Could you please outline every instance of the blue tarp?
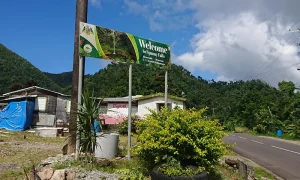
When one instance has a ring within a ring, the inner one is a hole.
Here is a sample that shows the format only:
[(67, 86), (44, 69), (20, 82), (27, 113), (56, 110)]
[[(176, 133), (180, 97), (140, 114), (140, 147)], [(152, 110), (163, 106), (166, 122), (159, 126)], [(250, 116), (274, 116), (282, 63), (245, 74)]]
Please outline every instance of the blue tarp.
[(22, 101), (18, 102), (11, 102), (1, 111), (0, 112), (0, 129), (4, 128), (5, 129), (13, 131), (22, 131), (30, 127), (32, 121), (34, 108), (34, 102), (28, 101)]

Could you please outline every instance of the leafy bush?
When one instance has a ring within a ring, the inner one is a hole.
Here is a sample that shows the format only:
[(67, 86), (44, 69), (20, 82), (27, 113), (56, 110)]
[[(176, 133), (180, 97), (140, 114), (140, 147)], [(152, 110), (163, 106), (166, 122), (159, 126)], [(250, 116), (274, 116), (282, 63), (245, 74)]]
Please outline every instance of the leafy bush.
[(137, 136), (138, 144), (136, 151), (141, 159), (150, 167), (153, 167), (158, 164), (162, 164), (166, 163), (164, 157), (167, 156), (173, 158), (180, 163), (182, 167), (189, 165), (196, 166), (203, 170), (211, 171), (218, 162), (218, 160), (226, 151), (226, 146), (221, 139), (226, 135), (223, 132), (223, 127), (219, 125), (218, 121), (214, 120), (203, 120), (203, 114), (207, 109), (198, 110), (190, 109), (192, 110), (178, 109), (172, 110), (162, 109), (162, 111), (156, 112), (152, 111), (151, 114), (147, 115), (146, 120), (138, 122), (138, 128), (139, 128)]
[(271, 114), (268, 110), (264, 109), (260, 109), (258, 113), (255, 114), (256, 120), (258, 123), (256, 127), (253, 130), (259, 133), (265, 133), (270, 132), (275, 133), (277, 129), (282, 129), (283, 127), (283, 123), (279, 120), (276, 117), (276, 116), (271, 115)]
[[(119, 124), (118, 124), (117, 128), (119, 133), (123, 135), (128, 134), (128, 117), (126, 117), (124, 121), (123, 121)], [(136, 134), (137, 130), (137, 125), (140, 120), (141, 120), (139, 116), (135, 115), (134, 115), (132, 116), (131, 117), (131, 123), (132, 121), (131, 128), (131, 132)]]
[(257, 126), (253, 128), (254, 131), (258, 133), (262, 133), (260, 134), (265, 133), (268, 132), (266, 130), (266, 126), (262, 125), (263, 124), (258, 124)]
[(295, 121), (291, 124), (288, 125), (286, 129), (287, 130), (287, 134), (292, 137), (295, 138), (300, 138), (300, 120), (297, 120)]

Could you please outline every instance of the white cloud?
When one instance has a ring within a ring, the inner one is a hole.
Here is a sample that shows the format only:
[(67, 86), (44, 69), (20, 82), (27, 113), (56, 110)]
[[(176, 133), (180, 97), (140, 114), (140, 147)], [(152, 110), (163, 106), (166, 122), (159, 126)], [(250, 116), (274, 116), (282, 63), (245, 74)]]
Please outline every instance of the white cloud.
[[(235, 80), (247, 78), (259, 78), (275, 86), (282, 80), (290, 80), (295, 82), (299, 81), (300, 72), (295, 69), (300, 65), (290, 68), (286, 68), (299, 62), (296, 45), (298, 36), (296, 32), (289, 38), (288, 30), (293, 23), (300, 19), (298, 7), (300, 6), (300, 0), (289, 0), (288, 2), (283, 0), (254, 0), (250, 1), (230, 0), (128, 0), (124, 0), (129, 10), (134, 11), (136, 15), (141, 15), (148, 20), (150, 28), (155, 31), (161, 31), (169, 29), (176, 30), (190, 26), (196, 27), (200, 31), (190, 40), (191, 44), (192, 50), (173, 57), (174, 62), (182, 65), (193, 72), (200, 70), (207, 71), (218, 74), (217, 80)], [(300, 28), (299, 22), (294, 28)], [(181, 37), (178, 39), (173, 39), (173, 41), (180, 41)]]
[(297, 81), (299, 75), (297, 72), (296, 67), (282, 71), (278, 70), (282, 70), (289, 65), (299, 62), (299, 58), (297, 56), (297, 49), (295, 45), (280, 39), (282, 32), (278, 30), (283, 26), (277, 26), (274, 23), (266, 21), (259, 21), (252, 12), (242, 13), (237, 16), (232, 16), (222, 19), (210, 19), (200, 23), (196, 26), (204, 30), (193, 37), (192, 42), (193, 51), (182, 54), (175, 58), (175, 62), (182, 65), (187, 68), (192, 72), (198, 69), (203, 70), (207, 70), (220, 75), (215, 79), (221, 80), (245, 79), (247, 75), (252, 75), (247, 79), (256, 78), (260, 78), (275, 86), (276, 86), (278, 82), (284, 78)]
[(99, 0), (90, 0), (92, 6), (99, 8), (101, 5), (101, 1)]

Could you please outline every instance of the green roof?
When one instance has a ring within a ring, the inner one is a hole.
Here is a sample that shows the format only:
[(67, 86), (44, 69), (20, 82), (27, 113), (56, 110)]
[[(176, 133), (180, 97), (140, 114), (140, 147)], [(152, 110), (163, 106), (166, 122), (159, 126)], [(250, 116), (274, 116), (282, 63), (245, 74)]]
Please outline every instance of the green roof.
[[(164, 93), (155, 93), (157, 94), (153, 94), (140, 97), (136, 98), (133, 99), (135, 100), (141, 100), (157, 97), (164, 97)], [(186, 101), (188, 99), (180, 97), (171, 95), (168, 95), (169, 100), (170, 99), (182, 101)]]

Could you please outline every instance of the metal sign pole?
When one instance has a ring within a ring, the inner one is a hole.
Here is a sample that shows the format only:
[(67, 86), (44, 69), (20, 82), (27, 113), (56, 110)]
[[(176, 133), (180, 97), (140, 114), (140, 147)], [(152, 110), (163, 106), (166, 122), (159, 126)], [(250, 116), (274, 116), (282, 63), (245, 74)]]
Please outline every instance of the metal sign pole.
[(129, 69), (129, 88), (128, 105), (128, 151), (127, 156), (129, 160), (131, 157), (130, 149), (131, 147), (131, 120), (132, 104), (132, 64), (130, 64)]
[[(79, 110), (81, 103), (82, 97), (81, 99), (82, 94), (82, 90), (83, 86), (82, 88), (83, 78), (83, 57), (81, 56), (79, 56), (79, 71), (78, 88), (78, 110)], [(77, 114), (77, 119), (76, 136), (76, 144), (75, 159), (77, 160), (78, 158), (80, 146), (80, 135), (78, 129), (79, 118)]]
[(165, 76), (165, 108), (167, 108), (168, 98), (168, 72), (166, 69)]

